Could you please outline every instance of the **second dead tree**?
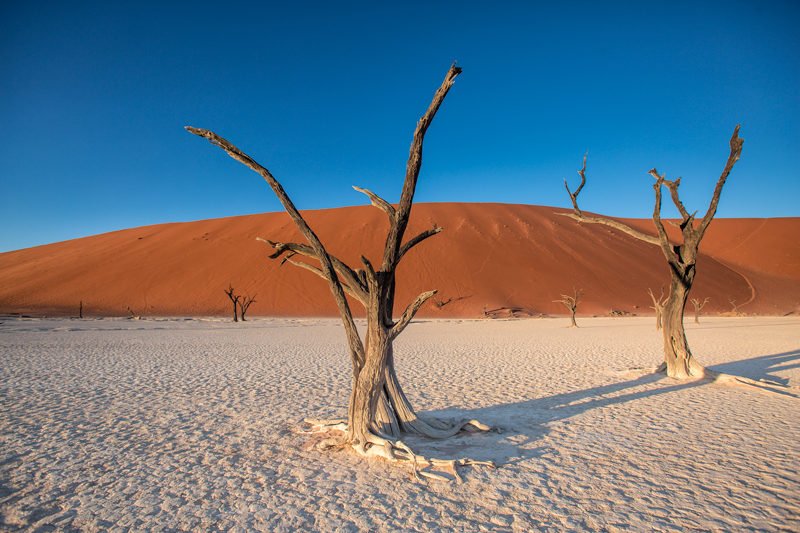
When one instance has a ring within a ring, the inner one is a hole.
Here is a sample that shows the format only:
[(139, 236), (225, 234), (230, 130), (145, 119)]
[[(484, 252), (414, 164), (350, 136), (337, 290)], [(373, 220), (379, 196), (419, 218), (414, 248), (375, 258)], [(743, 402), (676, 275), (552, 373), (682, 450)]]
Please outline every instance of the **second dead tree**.
[(240, 295), (234, 294), (234, 288), (229, 284), (229, 288), (224, 290), (224, 293), (228, 296), (232, 303), (233, 307), (233, 321), (238, 323), (238, 306), (240, 298)]
[[(661, 367), (671, 377), (679, 379), (704, 376), (708, 371), (693, 357), (686, 339), (683, 321), (686, 303), (695, 278), (699, 244), (716, 213), (722, 190), (731, 171), (741, 156), (743, 141), (739, 136), (739, 126), (737, 125), (730, 140), (730, 152), (724, 168), (717, 182), (708, 208), (702, 219), (696, 222), (695, 213), (689, 213), (679, 198), (678, 190), (681, 179), (668, 180), (654, 168), (648, 172), (656, 181), (654, 185), (655, 199), (652, 218), (657, 232), (655, 236), (640, 231), (615, 219), (584, 214), (578, 206), (577, 199), (586, 182), (586, 155), (583, 160), (583, 166), (578, 172), (581, 178), (581, 184), (572, 193), (565, 179), (565, 186), (573, 205), (573, 212), (563, 214), (583, 223), (603, 224), (619, 230), (637, 239), (660, 247), (669, 267), (671, 282), (662, 317), (664, 349), (664, 362)], [(662, 191), (666, 187), (669, 192), (671, 199), (681, 216), (678, 226), (682, 235), (682, 243), (673, 243), (669, 237), (661, 217)]]
[(575, 316), (578, 305), (583, 294), (583, 289), (573, 289), (572, 295), (562, 294), (559, 300), (554, 300), (554, 302), (563, 304), (570, 312), (571, 323), (569, 327), (578, 327)]
[(253, 296), (245, 295), (239, 302), (239, 307), (241, 319), (242, 321), (246, 321), (246, 314), (249, 308), (252, 304), (256, 302), (256, 294), (253, 294)]

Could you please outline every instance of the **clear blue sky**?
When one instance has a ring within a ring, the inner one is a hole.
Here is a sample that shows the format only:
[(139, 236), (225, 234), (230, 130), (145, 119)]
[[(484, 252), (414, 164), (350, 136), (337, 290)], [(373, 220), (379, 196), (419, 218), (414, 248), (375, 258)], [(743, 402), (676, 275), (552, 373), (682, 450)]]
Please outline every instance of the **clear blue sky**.
[(0, 252), (128, 227), (279, 210), (280, 206), (261, 179), (204, 141), (183, 131), (185, 124), (211, 129), (231, 140), (273, 171), (301, 208), (325, 208), (366, 203), (350, 185), (368, 186), (391, 201), (398, 198), (412, 130), (453, 59), (465, 68), (429, 132), (417, 201), (482, 201), (568, 206), (561, 179), (575, 179), (583, 152), (589, 150), (589, 184), (583, 194), (583, 209), (622, 216), (647, 217), (652, 211), (651, 166), (683, 180), (684, 203), (702, 213), (725, 160), (733, 127), (741, 121), (745, 150), (725, 189), (718, 214), (724, 217), (799, 216), (800, 79), (800, 1), (655, 2), (362, 2), (133, 2), (36, 2), (0, 3)]

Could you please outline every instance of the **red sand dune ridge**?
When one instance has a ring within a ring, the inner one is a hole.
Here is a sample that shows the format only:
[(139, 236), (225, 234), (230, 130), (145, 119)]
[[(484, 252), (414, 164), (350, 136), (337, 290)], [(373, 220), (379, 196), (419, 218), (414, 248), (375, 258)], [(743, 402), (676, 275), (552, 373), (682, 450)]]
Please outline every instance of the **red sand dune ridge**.
[[(308, 271), (267, 259), (269, 248), (255, 237), (290, 242), (303, 241), (285, 212), (140, 227), (0, 254), (0, 313), (76, 315), (81, 300), (88, 316), (126, 315), (128, 309), (141, 316), (197, 316), (229, 314), (230, 303), (223, 291), (231, 283), (239, 293), (258, 294), (248, 314), (274, 316), (335, 316), (336, 309), (326, 283)], [(414, 205), (407, 238), (438, 223), (445, 231), (413, 249), (398, 268), (398, 312), (420, 292), (437, 288), (440, 293), (419, 312), (422, 317), (482, 317), (485, 310), (518, 309), (521, 315), (564, 314), (563, 305), (552, 301), (575, 287), (585, 292), (578, 314), (606, 315), (615, 310), (640, 315), (652, 314), (647, 288), (657, 292), (669, 282), (668, 268), (659, 248), (604, 226), (583, 224), (557, 214), (566, 210), (532, 205), (440, 203)], [(733, 299), (741, 313), (779, 315), (800, 311), (800, 218), (714, 220), (703, 242), (693, 297), (711, 298), (703, 313), (714, 314), (731, 311)], [(303, 212), (330, 252), (357, 268), (361, 253), (379, 264), (387, 224), (384, 213), (369, 205)], [(643, 230), (653, 231), (652, 220), (627, 220)], [(354, 313), (361, 315), (360, 305), (353, 303)]]

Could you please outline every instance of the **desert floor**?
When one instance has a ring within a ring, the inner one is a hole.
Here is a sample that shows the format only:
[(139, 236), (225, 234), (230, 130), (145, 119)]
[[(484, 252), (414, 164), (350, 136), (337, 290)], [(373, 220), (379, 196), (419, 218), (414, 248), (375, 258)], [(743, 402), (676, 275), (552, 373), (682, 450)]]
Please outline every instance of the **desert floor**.
[[(64, 320), (4, 318), (0, 330), (0, 529), (69, 529), (329, 531), (386, 530), (657, 530), (800, 530), (800, 398), (708, 382), (681, 383), (630, 370), (656, 366), (662, 345), (652, 318), (579, 319), (580, 329), (566, 329), (567, 319), (500, 321), (439, 320), (414, 322), (396, 342), (399, 374), (414, 405), (426, 415), (479, 418), (501, 432), (461, 436), (442, 442), (409, 441), (421, 451), (448, 457), (466, 456), (497, 461), (499, 468), (465, 467), (462, 482), (416, 481), (408, 468), (339, 452), (322, 453), (307, 449), (307, 436), (296, 432), (304, 417), (326, 418), (344, 416), (350, 379), (341, 326), (333, 319), (257, 319), (239, 325), (220, 320)], [(800, 386), (800, 319), (787, 318), (703, 318), (699, 325), (687, 321), (687, 335), (697, 358), (716, 370)]]

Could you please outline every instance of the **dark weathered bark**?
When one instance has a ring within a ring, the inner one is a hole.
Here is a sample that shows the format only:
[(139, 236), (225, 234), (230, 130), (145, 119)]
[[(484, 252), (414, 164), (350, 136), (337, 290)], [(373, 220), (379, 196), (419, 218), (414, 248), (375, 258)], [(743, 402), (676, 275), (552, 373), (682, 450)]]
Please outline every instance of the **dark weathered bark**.
[(240, 295), (234, 294), (234, 288), (230, 284), (228, 289), (224, 290), (224, 293), (228, 296), (232, 303), (233, 309), (233, 321), (238, 323), (238, 304), (240, 299)]
[(83, 317), (83, 303), (81, 299), (79, 307), (79, 318), (82, 319)]
[[(398, 453), (409, 459), (419, 460), (397, 437), (403, 432), (414, 432), (436, 437), (454, 434), (467, 425), (486, 429), (474, 421), (452, 424), (423, 423), (416, 415), (400, 387), (394, 367), (392, 343), (410, 322), (423, 304), (435, 295), (436, 291), (425, 292), (416, 298), (395, 322), (393, 315), (396, 278), (395, 272), (401, 258), (414, 246), (442, 231), (438, 226), (423, 232), (403, 244), (402, 240), (408, 223), (417, 181), (422, 163), (422, 150), (425, 133), (461, 70), (454, 65), (449, 70), (426, 112), (418, 122), (411, 145), (402, 192), (398, 205), (394, 206), (367, 189), (354, 187), (369, 197), (371, 203), (387, 214), (389, 226), (380, 267), (377, 271), (366, 257), (361, 258), (362, 268), (354, 269), (329, 253), (296, 208), (280, 184), (269, 171), (229, 142), (210, 131), (189, 127), (185, 129), (222, 148), (232, 157), (261, 175), (268, 183), (309, 244), (284, 243), (261, 239), (275, 250), (270, 257), (306, 269), (327, 281), (341, 316), (348, 342), (353, 372), (352, 388), (349, 400), (345, 442), (361, 453), (395, 459)], [(367, 324), (363, 341), (356, 328), (346, 294), (365, 307)], [(318, 266), (296, 258), (307, 258), (318, 261)]]
[[(681, 201), (678, 192), (680, 178), (670, 182), (654, 168), (649, 173), (654, 179), (655, 203), (652, 217), (657, 231), (656, 236), (646, 234), (617, 221), (603, 217), (587, 216), (578, 207), (577, 198), (586, 181), (586, 156), (580, 171), (581, 183), (573, 194), (565, 180), (565, 185), (573, 205), (573, 212), (565, 215), (581, 222), (598, 223), (612, 227), (645, 242), (659, 245), (670, 269), (671, 279), (670, 290), (664, 305), (662, 317), (664, 348), (664, 361), (667, 374), (675, 378), (684, 378), (704, 375), (704, 367), (694, 359), (686, 341), (683, 319), (686, 304), (695, 276), (699, 245), (716, 212), (721, 192), (729, 174), (741, 155), (743, 140), (738, 136), (739, 128), (737, 124), (730, 141), (730, 152), (725, 166), (717, 182), (707, 212), (701, 220), (695, 221), (695, 213), (689, 213)], [(683, 243), (673, 244), (669, 239), (661, 217), (662, 190), (666, 186), (671, 198), (681, 217), (679, 225), (683, 239)]]
[(694, 322), (699, 324), (699, 319), (700, 313), (705, 305), (709, 302), (709, 297), (707, 297), (702, 301), (700, 301), (699, 298), (692, 298), (691, 301), (694, 307)]

